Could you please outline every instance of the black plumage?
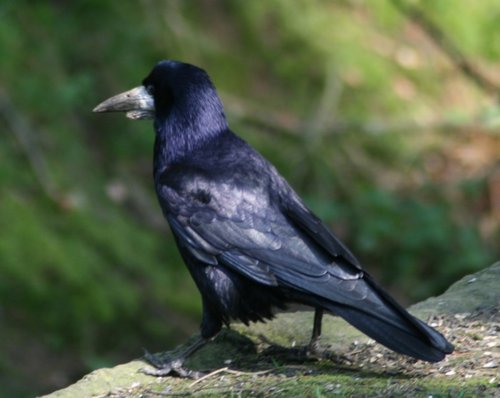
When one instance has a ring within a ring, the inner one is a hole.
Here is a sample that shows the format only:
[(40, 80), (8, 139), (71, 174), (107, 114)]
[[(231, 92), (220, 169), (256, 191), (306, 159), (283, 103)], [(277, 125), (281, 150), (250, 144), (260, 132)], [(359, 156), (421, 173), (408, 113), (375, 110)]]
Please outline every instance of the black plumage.
[[(411, 315), (383, 290), (361, 266), (356, 258), (306, 206), (297, 194), (269, 162), (229, 129), (220, 99), (206, 72), (195, 66), (174, 61), (161, 61), (138, 88), (111, 98), (95, 108), (96, 112), (123, 111), (132, 119), (153, 118), (156, 137), (154, 151), (154, 182), (160, 205), (173, 233), (182, 256), (201, 294), (203, 305), (203, 315), (200, 340), (186, 352), (185, 357), (218, 333), (223, 325), (233, 320), (240, 320), (246, 323), (271, 318), (275, 307), (282, 308), (289, 302), (298, 302), (316, 308), (313, 338), (319, 337), (322, 310), (339, 315), (366, 334), (394, 351), (427, 361), (438, 361), (453, 350), (453, 346), (437, 331)], [(168, 374), (173, 364), (155, 364)], [(173, 367), (182, 368), (183, 356)]]

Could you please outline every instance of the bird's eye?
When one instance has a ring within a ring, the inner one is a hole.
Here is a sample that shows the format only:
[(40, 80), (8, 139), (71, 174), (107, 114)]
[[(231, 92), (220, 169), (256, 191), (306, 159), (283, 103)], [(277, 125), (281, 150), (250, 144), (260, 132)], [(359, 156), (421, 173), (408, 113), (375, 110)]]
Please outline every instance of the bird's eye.
[(146, 90), (152, 97), (154, 94), (154, 86), (152, 85), (148, 85), (146, 86)]

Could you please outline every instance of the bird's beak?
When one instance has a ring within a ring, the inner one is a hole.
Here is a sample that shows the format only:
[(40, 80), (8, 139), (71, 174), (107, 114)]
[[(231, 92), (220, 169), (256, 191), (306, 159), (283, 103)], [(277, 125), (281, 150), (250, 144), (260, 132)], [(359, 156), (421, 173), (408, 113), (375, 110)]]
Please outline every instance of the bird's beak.
[(155, 114), (154, 98), (147, 91), (144, 86), (139, 86), (130, 90), (114, 96), (102, 102), (93, 109), (93, 112), (126, 112), (126, 117), (136, 120), (143, 119), (150, 119), (154, 118)]

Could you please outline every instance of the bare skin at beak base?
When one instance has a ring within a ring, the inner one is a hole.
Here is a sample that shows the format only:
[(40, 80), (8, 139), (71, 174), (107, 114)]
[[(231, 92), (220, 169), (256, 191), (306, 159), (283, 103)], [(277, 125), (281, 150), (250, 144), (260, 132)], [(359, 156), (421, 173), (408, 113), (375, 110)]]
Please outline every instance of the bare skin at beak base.
[(145, 119), (150, 119), (154, 118), (155, 112), (154, 99), (151, 94), (149, 94), (144, 86), (139, 86), (127, 91), (116, 95), (102, 102), (93, 109), (93, 112), (126, 112), (126, 117), (134, 120)]

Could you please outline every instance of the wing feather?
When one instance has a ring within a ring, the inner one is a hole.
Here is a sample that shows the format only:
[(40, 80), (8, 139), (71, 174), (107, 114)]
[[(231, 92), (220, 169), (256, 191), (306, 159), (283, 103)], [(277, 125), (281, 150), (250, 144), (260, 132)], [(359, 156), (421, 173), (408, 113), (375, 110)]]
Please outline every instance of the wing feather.
[[(213, 217), (205, 217), (208, 222), (202, 223), (198, 222), (200, 218), (194, 215), (180, 223), (178, 219), (171, 223), (174, 232), (183, 239), (184, 243), (195, 257), (203, 262), (203, 255), (208, 256), (207, 264), (221, 264), (259, 283), (270, 286), (284, 285), (305, 292), (311, 292), (319, 296), (332, 298), (338, 302), (350, 305), (354, 301), (366, 299), (368, 293), (365, 285), (355, 283), (363, 274), (358, 268), (349, 263), (341, 256), (334, 256), (320, 245), (315, 237), (311, 237), (308, 230), (300, 229), (293, 221), (285, 216), (273, 217), (274, 221), (265, 223), (260, 215), (250, 212), (247, 208), (242, 218), (225, 218), (215, 214)], [(256, 229), (261, 225), (265, 225), (266, 229)]]

